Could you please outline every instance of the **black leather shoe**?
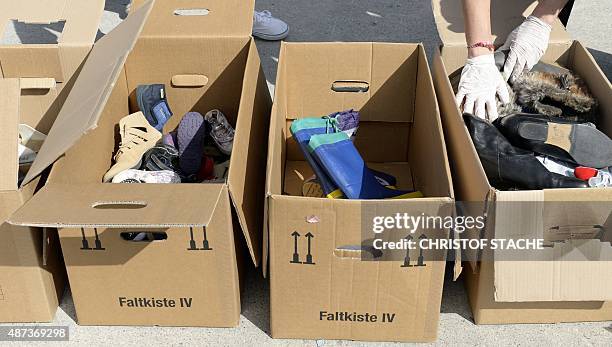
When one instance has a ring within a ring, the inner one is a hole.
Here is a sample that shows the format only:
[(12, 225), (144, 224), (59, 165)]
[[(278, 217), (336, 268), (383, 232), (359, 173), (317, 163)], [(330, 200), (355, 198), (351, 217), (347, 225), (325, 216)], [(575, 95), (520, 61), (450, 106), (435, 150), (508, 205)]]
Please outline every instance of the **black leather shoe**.
[(494, 124), (513, 145), (542, 154), (581, 165), (594, 168), (602, 168), (612, 166), (612, 140), (590, 123), (582, 123), (570, 121), (561, 118), (530, 114), (513, 114), (496, 120)]
[(505, 186), (536, 190), (541, 189), (566, 188), (588, 188), (588, 184), (578, 179), (551, 172), (535, 158), (534, 152), (515, 147), (509, 142), (495, 126), (470, 114), (464, 114), (464, 120), (488, 178)]

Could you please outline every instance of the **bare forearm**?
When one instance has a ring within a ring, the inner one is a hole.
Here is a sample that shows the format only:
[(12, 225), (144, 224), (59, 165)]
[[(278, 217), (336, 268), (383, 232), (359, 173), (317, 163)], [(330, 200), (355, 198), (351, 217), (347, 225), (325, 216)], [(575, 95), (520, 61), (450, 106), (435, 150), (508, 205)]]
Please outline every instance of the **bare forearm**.
[[(466, 41), (469, 46), (477, 42), (488, 41), (492, 40), (491, 39), (490, 0), (462, 0), (463, 4), (464, 19), (465, 23)], [(468, 58), (490, 53), (489, 49), (481, 47), (477, 47), (468, 49)]]
[(569, 0), (540, 0), (537, 5), (532, 14), (533, 16), (537, 17), (546, 23), (552, 26), (552, 24), (568, 1)]

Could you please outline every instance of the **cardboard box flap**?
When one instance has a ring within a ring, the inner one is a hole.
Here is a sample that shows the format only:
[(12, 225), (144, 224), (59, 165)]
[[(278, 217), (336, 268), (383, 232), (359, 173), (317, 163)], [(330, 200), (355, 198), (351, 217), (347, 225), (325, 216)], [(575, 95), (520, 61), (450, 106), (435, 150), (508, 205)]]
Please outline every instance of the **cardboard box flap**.
[(95, 40), (98, 29), (99, 20), (104, 9), (104, 1), (100, 0), (90, 0), (86, 1), (78, 0), (21, 0), (17, 1), (4, 1), (0, 2), (0, 29), (3, 35), (10, 21), (16, 21), (28, 24), (49, 24), (59, 22), (65, 22), (61, 33), (58, 40), (59, 44), (75, 45), (76, 44), (92, 44)]
[[(503, 45), (508, 34), (513, 30), (532, 12), (538, 1), (528, 0), (491, 0), (491, 18), (492, 34), (496, 45)], [(466, 46), (462, 1), (456, 0), (432, 0), (432, 7), (436, 24), (440, 38), (444, 46)], [(571, 41), (571, 38), (559, 20), (558, 19), (554, 22), (549, 43), (566, 43)]]
[[(511, 250), (496, 250), (494, 268), (495, 300), (501, 302), (568, 301), (612, 301), (612, 268), (609, 263), (612, 259), (612, 248), (609, 243), (596, 238), (586, 239), (568, 239), (562, 242), (555, 242), (541, 250), (530, 252), (515, 252)], [(568, 219), (578, 224), (573, 227), (584, 227), (589, 223), (602, 224), (609, 216), (609, 208), (602, 203), (584, 207), (580, 212), (568, 206), (570, 199), (583, 197), (588, 201), (597, 201), (598, 189), (582, 190), (552, 190), (497, 192), (495, 239), (547, 239), (546, 235), (551, 225), (548, 220), (553, 219), (552, 227), (564, 222), (559, 214), (570, 215)], [(563, 223), (562, 227), (572, 227)], [(529, 286), (519, 285), (528, 282)], [(511, 259), (520, 259), (520, 261), (511, 261)]]
[(17, 190), (19, 164), (17, 143), (18, 139), (19, 109), (19, 102), (14, 101), (19, 99), (21, 94), (19, 80), (17, 79), (0, 79), (0, 127), (1, 131), (0, 135), (0, 157), (2, 161), (2, 170), (0, 170), (0, 191)]
[(111, 32), (95, 44), (78, 77), (71, 91), (35, 161), (23, 182), (23, 186), (36, 177), (52, 164), (85, 134), (96, 127), (100, 116), (120, 74), (129, 53), (133, 48), (155, 1), (151, 0), (131, 15)]
[(80, 65), (97, 37), (99, 24), (104, 10), (104, 0), (91, 0), (87, 1), (77, 0), (21, 0), (19, 1), (3, 1), (0, 5), (0, 35), (4, 44), (0, 45), (0, 60), (2, 67), (2, 75), (6, 78), (30, 77), (37, 78), (46, 77), (55, 79), (59, 82), (68, 81)]
[[(210, 221), (221, 195), (227, 193), (227, 186), (219, 184), (200, 184), (195, 190), (192, 184), (144, 184), (133, 187), (123, 184), (108, 184), (97, 183), (75, 186), (62, 184), (48, 185), (42, 189), (11, 217), (9, 223), (22, 226), (51, 227), (59, 228), (72, 227), (173, 227), (206, 226)], [(197, 206), (186, 206), (185, 201), (197, 202)]]
[[(171, 1), (158, 1), (153, 9), (148, 22), (143, 32), (143, 37), (250, 37), (252, 32), (254, 5), (254, 0), (175, 0)], [(146, 0), (134, 0), (132, 4), (133, 11), (143, 4)]]
[(262, 227), (263, 209), (265, 174), (270, 113), (272, 102), (256, 45), (252, 42), (249, 48), (247, 63), (244, 74), (243, 85), (236, 126), (236, 135), (233, 144), (233, 149), (227, 182), (232, 203), (235, 210), (253, 262), (258, 267), (261, 260)]
[[(358, 42), (339, 42), (332, 45), (324, 43), (284, 43), (281, 52), (286, 62), (286, 89), (278, 98), (284, 98), (286, 103), (285, 118), (292, 119), (326, 115), (351, 108), (359, 111), (361, 121), (409, 123), (414, 119), (416, 91), (416, 79), (419, 63), (419, 44), (411, 44)], [(405, 97), (388, 103), (387, 97), (396, 90), (402, 90)]]

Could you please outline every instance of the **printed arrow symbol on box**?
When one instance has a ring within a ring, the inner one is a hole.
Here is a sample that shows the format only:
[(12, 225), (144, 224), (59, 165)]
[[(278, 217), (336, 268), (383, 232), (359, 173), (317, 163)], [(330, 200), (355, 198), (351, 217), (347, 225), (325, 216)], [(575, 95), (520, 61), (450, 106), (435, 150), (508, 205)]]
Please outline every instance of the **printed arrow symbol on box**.
[(306, 257), (306, 261), (302, 264), (314, 265), (313, 258), (311, 252), (311, 239), (315, 237), (314, 236), (312, 233), (309, 232), (304, 236), (308, 238), (308, 252)]
[(291, 234), (294, 238), (294, 253), (298, 253), (298, 237), (300, 237), (300, 234), (296, 231), (295, 231)]
[(308, 254), (311, 254), (311, 239), (314, 238), (314, 235), (309, 232), (304, 236), (308, 238)]
[[(419, 255), (418, 259), (417, 266), (425, 266), (424, 261), (424, 252), (423, 248), (420, 247), (420, 243), (419, 245)], [(427, 239), (427, 235), (423, 234), (419, 237), (419, 240), (422, 240)]]
[(296, 231), (295, 231), (290, 235), (294, 237), (294, 252), (292, 258), (292, 260), (290, 260), (290, 263), (297, 264), (302, 264), (302, 263), (299, 258), (298, 247), (298, 239), (300, 236), (300, 234)]
[(403, 265), (400, 266), (402, 267), (412, 267), (412, 265), (410, 265), (410, 241), (414, 240), (413, 239), (413, 236), (409, 234), (405, 238), (408, 242), (408, 244), (406, 248), (406, 256), (405, 256)]

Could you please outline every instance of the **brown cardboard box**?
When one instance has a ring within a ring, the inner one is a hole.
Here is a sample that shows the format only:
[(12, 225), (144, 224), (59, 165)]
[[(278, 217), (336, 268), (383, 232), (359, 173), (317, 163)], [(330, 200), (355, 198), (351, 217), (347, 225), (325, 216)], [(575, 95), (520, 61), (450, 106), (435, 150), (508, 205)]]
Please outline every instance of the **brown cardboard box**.
[[(228, 327), (238, 325), (240, 312), (239, 259), (245, 248), (241, 247), (244, 237), (254, 264), (258, 265), (260, 261), (267, 136), (271, 101), (256, 48), (250, 36), (253, 1), (198, 1), (197, 6), (206, 6), (210, 11), (209, 16), (176, 16), (173, 11), (187, 3), (169, 1), (147, 2), (131, 13), (125, 21), (95, 45), (26, 181), (36, 176), (55, 161), (48, 185), (12, 217), (12, 224), (58, 227), (63, 251), (79, 323), (83, 325), (139, 325)], [(139, 84), (165, 83), (168, 100), (174, 115), (165, 127), (165, 132), (176, 128), (183, 114), (192, 110), (203, 114), (215, 107), (225, 113), (236, 130), (228, 178), (224, 184), (125, 185), (101, 183), (103, 174), (108, 170), (118, 143), (116, 128), (119, 120), (130, 113), (129, 95)], [(122, 232), (159, 232), (167, 239), (151, 242), (128, 242), (122, 236)], [(230, 18), (250, 19), (234, 23)]]
[[(380, 341), (434, 341), (437, 334), (445, 261), (432, 261), (423, 266), (402, 267), (401, 261), (361, 261), (362, 227), (369, 227), (361, 219), (369, 211), (383, 211), (388, 208), (417, 211), (427, 204), (438, 206), (453, 201), (453, 191), (434, 91), (424, 49), (418, 44), (362, 43), (282, 43), (271, 123), (267, 180), (267, 214), (268, 240), (264, 240), (264, 265), (269, 256), (271, 301), (271, 334), (275, 338), (342, 339)], [(398, 178), (398, 187), (405, 189), (416, 188), (424, 193), (425, 198), (408, 200), (344, 200), (301, 197), (301, 182), (313, 174), (288, 130), (294, 119), (317, 115), (324, 115), (350, 108), (360, 111), (361, 122), (356, 141), (359, 151), (371, 167), (389, 172)], [(331, 89), (334, 83), (352, 85), (363, 92), (342, 92)], [(341, 316), (356, 314), (355, 322)], [(448, 231), (441, 231), (441, 237), (448, 236)]]
[[(37, 179), (23, 187), (18, 187), (18, 161), (17, 144), (19, 123), (24, 123), (44, 133), (49, 131), (81, 65), (93, 45), (104, 6), (104, 1), (85, 1), (62, 0), (46, 1), (43, 7), (40, 1), (25, 0), (16, 2), (1, 2), (0, 7), (0, 29), (7, 30), (12, 22), (23, 44), (0, 44), (0, 134), (2, 163), (0, 173), (0, 322), (47, 322), (53, 320), (66, 280), (65, 271), (61, 258), (57, 233), (52, 230), (44, 231), (38, 228), (12, 226), (6, 222), (13, 212), (25, 203), (45, 181)], [(36, 27), (45, 30), (43, 22), (50, 24), (62, 21), (63, 29), (56, 44), (32, 42), (26, 35)], [(8, 35), (3, 31), (0, 35)]]
[[(612, 268), (609, 261), (612, 254), (608, 230), (603, 238), (581, 239), (565, 238), (529, 261), (484, 261), (479, 264), (472, 262), (470, 268), (465, 270), (468, 291), (476, 324), (532, 323), (612, 320), (611, 300)], [(571, 212), (544, 208), (544, 203), (558, 202), (597, 201), (610, 202), (612, 198), (612, 189), (553, 189), (530, 191), (497, 191), (488, 181), (456, 104), (448, 76), (462, 68), (467, 54), (460, 1), (433, 0), (434, 14), (443, 45), (434, 59), (434, 82), (441, 111), (458, 201), (479, 201), (490, 207), (507, 202), (528, 202), (515, 209), (491, 209), (485, 230), (461, 237), (477, 237), (482, 232), (484, 236), (501, 238), (518, 235), (545, 239), (551, 231), (550, 223), (568, 228), (578, 225), (605, 225), (610, 213), (608, 203), (599, 213)], [(600, 127), (608, 136), (612, 136), (612, 87), (586, 49), (579, 42), (571, 40), (558, 20), (553, 26), (549, 47), (543, 60), (569, 67), (583, 77), (591, 91), (600, 103), (601, 121)], [(535, 5), (532, 1), (523, 0), (519, 2), (492, 1), (492, 28), (496, 45), (501, 45), (511, 30), (521, 23), (525, 14), (529, 14)], [(579, 255), (572, 262), (561, 258), (565, 254)]]

